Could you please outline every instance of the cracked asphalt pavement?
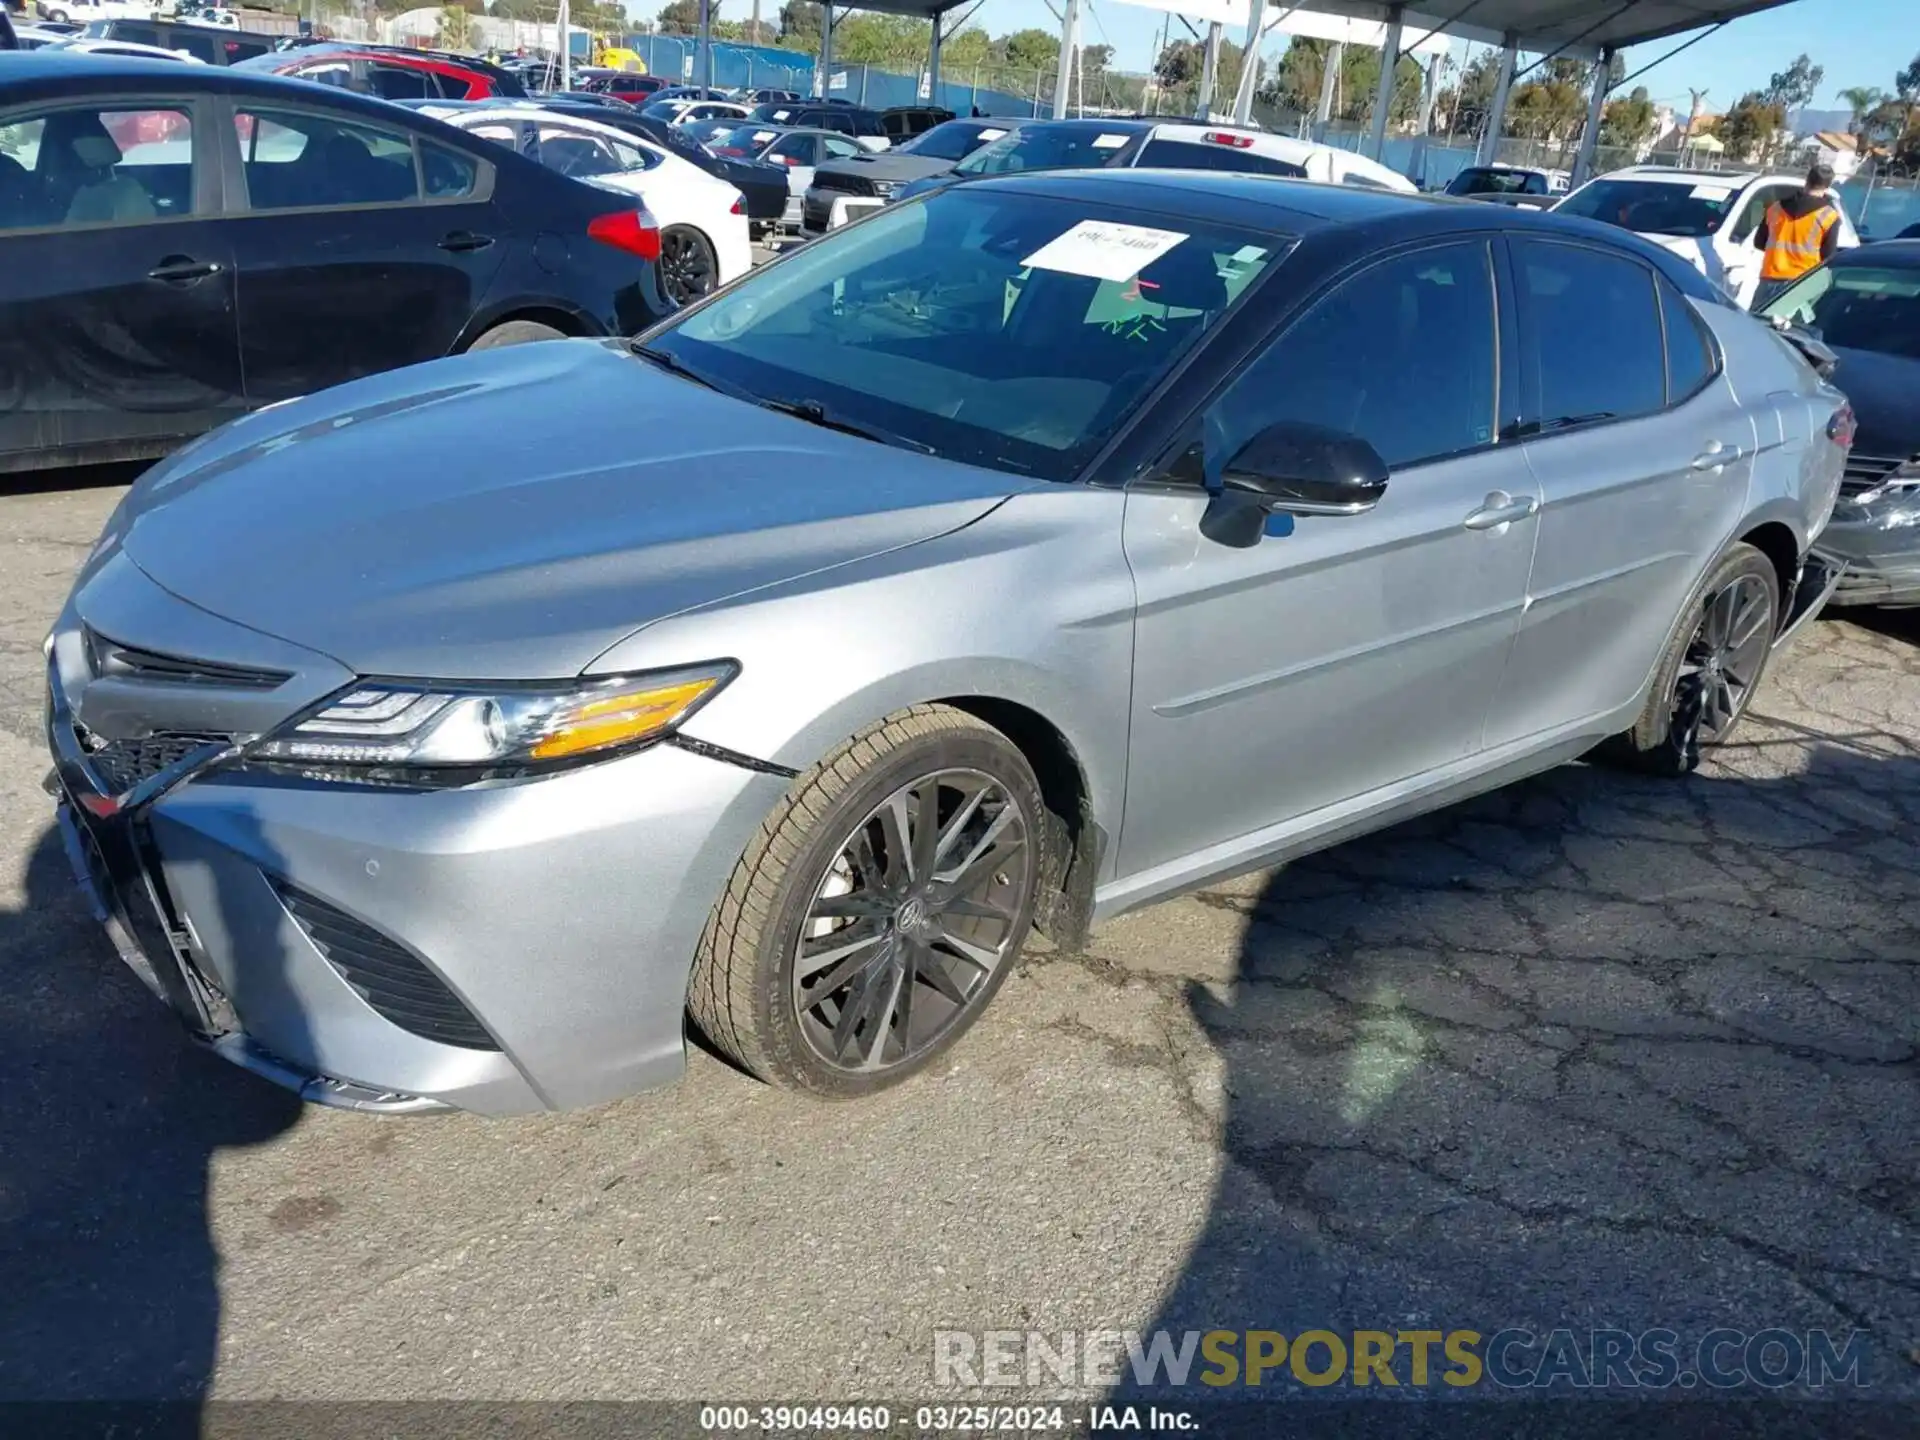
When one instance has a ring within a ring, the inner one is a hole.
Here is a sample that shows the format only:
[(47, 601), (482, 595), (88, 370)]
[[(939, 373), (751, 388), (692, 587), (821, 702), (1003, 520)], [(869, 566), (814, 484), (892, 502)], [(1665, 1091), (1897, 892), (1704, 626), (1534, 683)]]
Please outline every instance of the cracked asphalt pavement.
[(1864, 1378), (1879, 1397), (1920, 1397), (1920, 616), (1822, 620), (1775, 666), (1738, 743), (1682, 784), (1573, 766), (1272, 874), (1248, 876), (1103, 927), (1076, 959), (1034, 953), (940, 1071), (854, 1108), (765, 1089), (699, 1052), (684, 1084), (586, 1113), (505, 1121), (380, 1119), (311, 1109), (189, 1047), (94, 932), (71, 886), (41, 789), (40, 637), (119, 488), (98, 483), (0, 497), (0, 1294), (0, 1397), (461, 1398), (980, 1398), (933, 1390), (934, 1330), (1475, 1328), (1872, 1332)]

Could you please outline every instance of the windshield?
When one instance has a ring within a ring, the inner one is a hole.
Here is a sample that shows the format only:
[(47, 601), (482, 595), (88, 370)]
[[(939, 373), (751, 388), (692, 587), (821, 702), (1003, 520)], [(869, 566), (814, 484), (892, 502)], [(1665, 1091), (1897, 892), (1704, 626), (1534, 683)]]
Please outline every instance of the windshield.
[(1058, 480), (1071, 479), (1168, 370), (1294, 242), (1268, 234), (1187, 222), (1110, 206), (962, 186), (883, 210), (750, 275), (649, 338), (676, 366), (755, 403), (818, 407), (816, 414), (949, 459)]
[(898, 152), (942, 160), (959, 160), (985, 145), (1008, 135), (1008, 127), (983, 126), (965, 122), (947, 122), (931, 129), (897, 147)]
[(1882, 267), (1867, 265), (1822, 266), (1762, 308), (1768, 318), (1782, 318), (1810, 330), (1827, 345), (1920, 360), (1920, 267)]
[(711, 142), (718, 153), (733, 156), (756, 156), (778, 139), (781, 132), (766, 126), (747, 125), (734, 128), (722, 136), (713, 137)]
[(1457, 196), (1484, 194), (1507, 194), (1528, 192), (1530, 179), (1535, 182), (1532, 187), (1535, 193), (1545, 193), (1547, 187), (1542, 178), (1525, 171), (1491, 169), (1471, 167), (1459, 173), (1446, 188), (1446, 193)]
[(1076, 125), (1068, 126), (1031, 126), (1012, 133), (974, 152), (956, 166), (954, 174), (970, 176), (1008, 173), (1017, 171), (1071, 168), (1092, 168), (1107, 165), (1136, 138), (1134, 134), (1124, 130), (1105, 132), (1095, 126)]
[(1600, 179), (1580, 188), (1557, 205), (1554, 212), (1606, 222), (1641, 233), (1701, 238), (1717, 231), (1738, 194), (1738, 186), (1709, 179), (1662, 181)]

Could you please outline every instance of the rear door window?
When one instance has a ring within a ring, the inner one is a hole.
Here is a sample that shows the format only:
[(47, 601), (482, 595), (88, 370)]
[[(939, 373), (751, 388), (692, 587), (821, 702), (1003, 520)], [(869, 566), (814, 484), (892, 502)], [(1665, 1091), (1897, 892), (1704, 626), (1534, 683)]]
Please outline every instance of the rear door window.
[(373, 93), (388, 100), (439, 98), (441, 93), (430, 74), (414, 68), (377, 63), (369, 67), (369, 82)]
[(1545, 430), (1656, 413), (1666, 405), (1666, 344), (1652, 271), (1635, 259), (1581, 246), (1534, 240), (1513, 242), (1521, 296), (1530, 316), (1538, 373), (1537, 417)]
[(0, 231), (43, 228), (67, 229), (184, 217), (194, 213), (192, 120), (186, 109), (80, 106), (14, 119), (0, 126)]
[(301, 112), (262, 109), (236, 111), (235, 123), (241, 147), (250, 205), (255, 210), (295, 209), (322, 206), (354, 206), (412, 201), (420, 198), (411, 135), (379, 127)]

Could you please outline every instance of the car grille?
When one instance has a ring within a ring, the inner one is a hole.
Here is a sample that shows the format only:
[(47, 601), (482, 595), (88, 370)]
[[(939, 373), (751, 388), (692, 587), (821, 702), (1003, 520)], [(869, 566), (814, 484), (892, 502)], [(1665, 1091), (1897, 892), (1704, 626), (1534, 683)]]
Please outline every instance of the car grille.
[(501, 1048), (469, 1010), (419, 957), (387, 936), (313, 896), (277, 880), (271, 882), (284, 907), (335, 971), (382, 1017), (401, 1028), (430, 1041), (472, 1050), (497, 1051)]
[(153, 776), (174, 765), (207, 744), (227, 744), (222, 737), (206, 735), (157, 735), (138, 739), (110, 741), (86, 752), (87, 763), (112, 796), (123, 795)]
[(813, 183), (820, 189), (855, 195), (873, 195), (879, 193), (871, 181), (864, 176), (816, 170)]
[(1901, 457), (1888, 457), (1870, 456), (1855, 453), (1848, 456), (1843, 472), (1841, 491), (1843, 497), (1856, 498), (1877, 489), (1905, 460)]
[(83, 634), (89, 665), (95, 676), (113, 676), (142, 681), (264, 691), (278, 687), (292, 677), (289, 672), (238, 666), (220, 662), (180, 657), (126, 645), (108, 638), (89, 628)]

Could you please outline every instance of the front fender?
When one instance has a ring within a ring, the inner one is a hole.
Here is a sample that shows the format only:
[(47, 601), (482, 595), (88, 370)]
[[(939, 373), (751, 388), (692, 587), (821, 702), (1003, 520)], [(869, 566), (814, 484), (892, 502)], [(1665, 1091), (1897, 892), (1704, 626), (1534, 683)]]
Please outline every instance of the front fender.
[(1018, 496), (959, 531), (649, 625), (596, 660), (595, 669), (633, 671), (726, 656), (741, 663), (739, 676), (687, 724), (688, 737), (798, 771), (808, 768), (851, 736), (893, 712), (933, 700), (975, 698), (1006, 702), (1034, 712), (1058, 731), (1081, 764), (1094, 823), (1113, 834), (1124, 796), (1135, 589), (1119, 543), (1123, 495), (1066, 485)]

